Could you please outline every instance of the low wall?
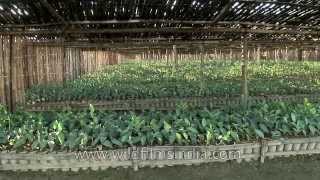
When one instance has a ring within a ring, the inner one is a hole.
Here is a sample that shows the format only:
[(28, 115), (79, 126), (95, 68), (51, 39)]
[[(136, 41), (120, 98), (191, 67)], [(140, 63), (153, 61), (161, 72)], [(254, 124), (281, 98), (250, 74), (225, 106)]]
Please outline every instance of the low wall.
[(0, 180), (175, 180), (179, 179), (184, 180), (271, 180), (320, 180), (320, 163), (319, 156), (306, 157), (304, 156), (300, 157), (283, 158), (279, 158), (271, 160), (266, 160), (263, 165), (256, 161), (239, 163), (234, 162), (226, 163), (215, 163), (205, 164), (198, 166), (182, 166), (158, 168), (145, 168), (139, 171), (134, 171), (131, 169), (111, 169), (100, 171), (93, 171), (89, 170), (78, 172), (63, 172), (59, 171), (37, 172), (0, 172)]
[[(189, 165), (197, 165), (214, 162), (224, 162), (236, 160), (237, 162), (257, 160), (264, 164), (265, 158), (286, 157), (298, 155), (311, 155), (320, 154), (320, 137), (312, 138), (287, 139), (275, 140), (263, 140), (260, 142), (240, 144), (215, 146), (167, 146), (145, 147), (134, 148), (105, 151), (109, 154), (101, 154), (97, 150), (98, 154), (67, 152), (48, 153), (28, 152), (24, 153), (4, 152), (0, 152), (0, 171), (46, 171), (48, 170), (77, 171), (90, 169), (95, 171), (104, 170), (110, 168), (131, 168), (136, 171), (142, 168), (148, 167), (155, 168), (155, 167), (162, 168), (166, 166)], [(221, 153), (220, 156), (207, 156), (212, 152), (216, 152)], [(181, 154), (181, 152), (191, 152), (192, 156)], [(155, 152), (164, 153), (160, 156), (154, 155)]]

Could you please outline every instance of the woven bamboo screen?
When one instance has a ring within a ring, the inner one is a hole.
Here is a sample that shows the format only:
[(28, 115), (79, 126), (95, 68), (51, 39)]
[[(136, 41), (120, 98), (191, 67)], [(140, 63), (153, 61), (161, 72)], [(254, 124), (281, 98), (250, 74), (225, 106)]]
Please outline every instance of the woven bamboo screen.
[[(254, 47), (248, 48), (248, 56), (249, 60), (288, 60), (292, 61), (296, 60), (307, 61), (320, 61), (319, 46), (307, 46), (300, 49), (295, 47), (291, 47), (261, 48)], [(223, 47), (219, 48), (211, 48), (206, 50), (203, 54), (203, 58), (206, 59), (233, 60), (237, 60), (241, 59), (241, 49), (237, 48), (232, 48)], [(140, 54), (136, 59), (144, 59), (148, 60), (149, 59), (160, 60), (169, 59), (173, 59), (173, 55), (170, 50), (172, 49), (160, 50), (154, 49), (156, 50), (150, 50)], [(195, 60), (200, 58), (200, 48), (194, 52), (177, 52), (177, 60), (183, 60), (187, 59), (191, 60), (193, 59)]]
[[(74, 79), (84, 74), (96, 71), (107, 65), (117, 64), (120, 58), (119, 54), (104, 49), (80, 48), (63, 47), (64, 44), (52, 46), (37, 45), (37, 43), (27, 43), (26, 40), (20, 37), (0, 36), (0, 103), (14, 109), (17, 104), (24, 104), (25, 89), (37, 84), (46, 84), (56, 82), (58, 83)], [(11, 39), (13, 43), (9, 43)]]

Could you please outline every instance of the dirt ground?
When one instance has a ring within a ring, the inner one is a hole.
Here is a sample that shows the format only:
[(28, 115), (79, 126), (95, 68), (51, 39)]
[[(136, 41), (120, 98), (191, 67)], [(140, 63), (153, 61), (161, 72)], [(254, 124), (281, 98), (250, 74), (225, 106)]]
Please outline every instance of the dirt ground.
[(261, 164), (257, 161), (251, 162), (244, 162), (240, 164), (234, 162), (205, 164), (200, 166), (183, 166), (159, 168), (152, 169), (147, 167), (136, 172), (131, 169), (110, 169), (108, 170), (95, 172), (91, 171), (81, 171), (77, 173), (69, 172), (26, 172), (22, 173), (12, 172), (0, 172), (0, 180), (210, 180), (271, 180), (320, 180), (320, 156), (314, 156), (312, 157), (303, 157), (285, 158), (270, 160), (266, 160), (265, 164)]

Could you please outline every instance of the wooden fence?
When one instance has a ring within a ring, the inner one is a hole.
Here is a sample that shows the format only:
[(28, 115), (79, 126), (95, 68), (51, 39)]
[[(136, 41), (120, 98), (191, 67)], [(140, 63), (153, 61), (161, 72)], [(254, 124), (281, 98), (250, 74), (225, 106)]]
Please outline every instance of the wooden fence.
[[(177, 54), (172, 53), (173, 50), (169, 49), (155, 49), (146, 51), (138, 55), (135, 59), (150, 59), (163, 61), (172, 59), (175, 55), (178, 61), (187, 59), (192, 60), (198, 60), (201, 56), (205, 59), (233, 60), (237, 60), (241, 59), (242, 55), (242, 50), (238, 48), (216, 47), (214, 48), (206, 49), (206, 51), (201, 52), (201, 49), (191, 50), (194, 52), (187, 52), (183, 49), (177, 50)], [(247, 54), (248, 60), (288, 60), (290, 61), (297, 60), (306, 61), (304, 60), (313, 61), (320, 61), (320, 56), (319, 49), (320, 51), (320, 46), (311, 45), (313, 46), (307, 46), (303, 48), (291, 47), (278, 47), (274, 48), (266, 47), (248, 47)]]
[(0, 104), (4, 104), (10, 109), (14, 109), (16, 104), (24, 104), (25, 90), (35, 84), (46, 84), (54, 82), (57, 83), (76, 78), (84, 74), (96, 71), (107, 65), (119, 64), (120, 55), (114, 52), (102, 49), (92, 48), (81, 48), (65, 47), (64, 44), (46, 45), (39, 44), (36, 42), (30, 42), (22, 37), (8, 36), (0, 36)]
[[(179, 105), (184, 105), (190, 108), (206, 108), (213, 109), (211, 108), (234, 107), (240, 107), (243, 103), (241, 97), (230, 97), (226, 98), (220, 97), (191, 97), (189, 98), (170, 98), (148, 99), (119, 100), (109, 101), (76, 101), (54, 102), (49, 102), (39, 103), (27, 105), (25, 107), (27, 111), (36, 112), (44, 112), (60, 110), (87, 110), (90, 104), (96, 108), (94, 109), (105, 110), (148, 110), (152, 109), (163, 110), (175, 110)], [(276, 96), (278, 95), (248, 97), (248, 104), (253, 105), (265, 102), (276, 102), (299, 103), (303, 103), (306, 99), (310, 102), (316, 103), (320, 102), (320, 94), (314, 94), (306, 95), (298, 94), (296, 95)]]
[[(225, 162), (235, 160), (240, 163), (244, 161), (260, 160), (263, 164), (266, 158), (270, 159), (280, 157), (285, 157), (301, 155), (320, 155), (320, 137), (314, 137), (312, 138), (282, 139), (280, 140), (263, 140), (257, 142), (229, 145), (197, 146), (168, 146), (134, 147), (126, 149), (122, 149), (105, 151), (67, 152), (24, 152), (20, 153), (10, 152), (0, 152), (0, 171), (45, 171), (49, 170), (76, 171), (90, 169), (96, 171), (111, 168), (127, 168), (131, 167), (135, 170), (139, 170), (139, 168), (148, 167), (154, 168), (157, 167), (161, 168), (165, 166), (190, 165), (196, 165), (214, 162)], [(123, 156), (115, 157), (114, 154)]]

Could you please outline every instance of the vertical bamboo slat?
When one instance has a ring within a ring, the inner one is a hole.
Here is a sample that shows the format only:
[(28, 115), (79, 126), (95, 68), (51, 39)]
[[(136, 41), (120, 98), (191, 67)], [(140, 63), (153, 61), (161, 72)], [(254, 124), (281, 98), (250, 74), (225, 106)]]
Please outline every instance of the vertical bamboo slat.
[(60, 83), (77, 78), (81, 75), (99, 70), (105, 66), (105, 65), (118, 63), (117, 56), (116, 54), (106, 50), (81, 48), (67, 48), (62, 44), (58, 46), (49, 46), (37, 45), (37, 43), (25, 43), (25, 40), (21, 37), (11, 37), (13, 41), (10, 41), (10, 36), (0, 36), (0, 103), (9, 107), (24, 103), (25, 99), (25, 90), (35, 85), (40, 84)]

